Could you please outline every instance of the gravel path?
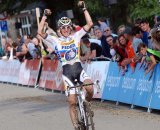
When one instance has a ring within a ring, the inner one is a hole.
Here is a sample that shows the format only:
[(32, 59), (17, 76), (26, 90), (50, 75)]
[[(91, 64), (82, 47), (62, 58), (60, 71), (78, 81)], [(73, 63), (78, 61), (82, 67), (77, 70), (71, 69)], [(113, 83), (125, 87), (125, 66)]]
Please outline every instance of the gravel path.
[[(1, 114), (0, 119), (0, 130), (73, 130), (70, 120), (68, 112), (68, 108), (65, 95), (64, 94), (47, 92), (39, 89), (29, 88), (20, 86), (4, 84), (0, 84), (0, 110)], [(130, 110), (128, 105), (122, 105), (116, 106), (115, 103), (106, 101), (103, 104), (98, 101), (93, 101), (92, 106), (95, 114), (94, 118), (96, 126), (96, 130), (160, 130), (160, 117), (159, 112), (148, 114), (145, 109), (135, 108), (137, 109)]]

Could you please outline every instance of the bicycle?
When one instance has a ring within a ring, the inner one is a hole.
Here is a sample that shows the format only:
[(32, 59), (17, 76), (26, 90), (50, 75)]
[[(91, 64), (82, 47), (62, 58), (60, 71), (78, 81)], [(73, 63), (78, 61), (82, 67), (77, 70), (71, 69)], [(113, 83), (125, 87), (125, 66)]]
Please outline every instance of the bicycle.
[(69, 90), (73, 88), (75, 88), (77, 99), (77, 109), (78, 107), (77, 111), (79, 126), (80, 127), (79, 130), (95, 130), (95, 128), (93, 120), (94, 113), (93, 112), (91, 109), (90, 103), (85, 100), (85, 93), (83, 89), (83, 87), (91, 85), (95, 85), (99, 88), (100, 88), (99, 85), (99, 80), (98, 80), (94, 83), (84, 84), (77, 84), (77, 82), (75, 83), (78, 85), (72, 86), (74, 87), (69, 87), (68, 85), (67, 89), (67, 93), (69, 94)]

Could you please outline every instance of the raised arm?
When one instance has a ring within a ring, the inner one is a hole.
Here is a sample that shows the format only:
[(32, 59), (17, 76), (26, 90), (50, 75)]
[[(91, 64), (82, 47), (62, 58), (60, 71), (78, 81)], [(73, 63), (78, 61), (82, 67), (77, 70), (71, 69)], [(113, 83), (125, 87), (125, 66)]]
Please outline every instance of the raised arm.
[(46, 23), (47, 15), (50, 15), (51, 13), (52, 12), (48, 9), (45, 9), (44, 12), (44, 14), (39, 24), (38, 29), (38, 34), (43, 38), (45, 38), (47, 34), (44, 32), (43, 31), (44, 27)]
[(80, 1), (79, 0), (78, 5), (83, 11), (85, 16), (86, 24), (83, 28), (86, 30), (84, 31), (89, 31), (90, 29), (93, 25), (93, 23), (90, 15), (85, 5), (84, 1)]

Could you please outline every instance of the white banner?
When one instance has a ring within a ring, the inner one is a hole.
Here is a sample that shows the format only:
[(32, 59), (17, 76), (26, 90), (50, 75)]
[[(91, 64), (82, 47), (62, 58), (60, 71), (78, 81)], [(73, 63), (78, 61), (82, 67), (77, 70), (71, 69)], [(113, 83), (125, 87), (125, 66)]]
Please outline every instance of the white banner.
[(105, 86), (107, 74), (108, 72), (110, 61), (94, 61), (92, 62), (91, 63), (87, 65), (83, 65), (85, 66), (84, 68), (86, 72), (91, 78), (93, 82), (97, 81), (97, 80), (101, 81), (99, 83), (100, 87), (100, 91), (98, 94), (97, 91), (99, 91), (97, 87), (94, 87), (94, 98), (101, 98), (104, 86)]

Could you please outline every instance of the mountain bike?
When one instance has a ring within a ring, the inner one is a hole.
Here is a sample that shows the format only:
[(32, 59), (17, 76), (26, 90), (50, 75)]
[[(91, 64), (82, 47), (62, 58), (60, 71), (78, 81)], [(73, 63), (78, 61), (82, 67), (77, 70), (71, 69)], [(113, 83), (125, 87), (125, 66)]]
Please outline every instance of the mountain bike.
[(87, 102), (85, 99), (85, 92), (83, 88), (83, 87), (92, 85), (96, 85), (96, 87), (101, 88), (99, 87), (99, 83), (98, 79), (95, 83), (83, 84), (79, 84), (76, 82), (77, 85), (73, 86), (74, 87), (69, 87), (68, 85), (67, 89), (67, 93), (69, 94), (69, 90), (73, 88), (75, 88), (77, 99), (77, 112), (79, 127), (80, 127), (79, 130), (95, 130), (94, 122), (93, 120), (94, 112), (92, 111), (90, 102)]

